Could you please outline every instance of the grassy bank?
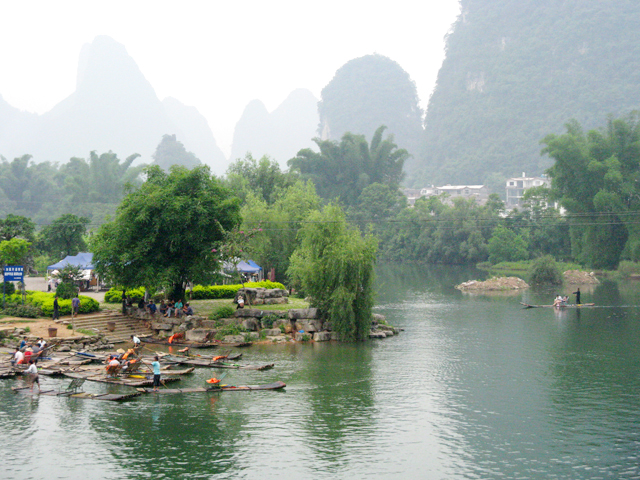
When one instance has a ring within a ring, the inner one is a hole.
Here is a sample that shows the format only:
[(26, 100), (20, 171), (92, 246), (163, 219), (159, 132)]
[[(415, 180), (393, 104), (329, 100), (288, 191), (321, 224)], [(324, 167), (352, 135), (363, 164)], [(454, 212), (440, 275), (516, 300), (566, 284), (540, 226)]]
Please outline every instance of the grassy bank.
[[(533, 260), (528, 261), (510, 262), (502, 262), (492, 266), (489, 262), (483, 262), (476, 265), (477, 268), (486, 271), (493, 276), (514, 276), (526, 279), (528, 276)], [(574, 263), (564, 262), (556, 262), (558, 269), (562, 272), (569, 270), (586, 270), (582, 266)]]

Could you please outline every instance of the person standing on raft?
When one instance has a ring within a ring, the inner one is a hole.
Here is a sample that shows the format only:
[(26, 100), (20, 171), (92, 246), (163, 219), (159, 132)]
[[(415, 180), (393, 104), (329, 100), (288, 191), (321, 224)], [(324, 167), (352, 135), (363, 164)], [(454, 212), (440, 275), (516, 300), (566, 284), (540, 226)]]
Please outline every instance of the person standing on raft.
[(573, 292), (573, 293), (576, 297), (576, 303), (577, 305), (581, 304), (581, 295), (579, 287), (578, 287), (576, 292)]
[(161, 372), (159, 360), (159, 356), (155, 355), (154, 360), (151, 365), (152, 365), (153, 371), (153, 392), (157, 392), (159, 391)]

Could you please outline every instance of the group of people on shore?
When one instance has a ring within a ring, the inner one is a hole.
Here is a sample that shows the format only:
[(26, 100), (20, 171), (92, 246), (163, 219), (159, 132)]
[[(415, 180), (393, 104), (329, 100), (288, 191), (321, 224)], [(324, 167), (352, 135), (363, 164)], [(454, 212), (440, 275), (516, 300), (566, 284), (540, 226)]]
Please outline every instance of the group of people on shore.
[(33, 392), (33, 385), (37, 383), (39, 392), (40, 390), (39, 377), (36, 364), (38, 359), (46, 349), (47, 342), (41, 337), (37, 341), (32, 343), (28, 342), (27, 337), (23, 337), (20, 343), (16, 348), (11, 361), (11, 365), (28, 365), (28, 367), (23, 374), (28, 382)]
[(179, 317), (193, 315), (193, 310), (189, 303), (183, 303), (181, 300), (165, 302), (163, 299), (157, 306), (152, 299), (146, 304), (142, 298), (138, 305), (138, 309), (143, 309), (149, 313), (154, 318), (158, 310), (163, 317)]

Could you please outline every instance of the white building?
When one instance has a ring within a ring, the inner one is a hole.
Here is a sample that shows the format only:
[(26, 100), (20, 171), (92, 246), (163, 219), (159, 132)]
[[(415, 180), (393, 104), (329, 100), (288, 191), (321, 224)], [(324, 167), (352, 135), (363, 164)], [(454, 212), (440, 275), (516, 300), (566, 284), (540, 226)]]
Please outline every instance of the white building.
[(506, 209), (512, 209), (518, 207), (522, 207), (523, 205), (522, 199), (526, 190), (533, 187), (539, 187), (541, 186), (550, 187), (550, 180), (546, 177), (543, 176), (539, 177), (527, 177), (523, 171), (522, 177), (517, 177), (509, 178), (506, 182)]

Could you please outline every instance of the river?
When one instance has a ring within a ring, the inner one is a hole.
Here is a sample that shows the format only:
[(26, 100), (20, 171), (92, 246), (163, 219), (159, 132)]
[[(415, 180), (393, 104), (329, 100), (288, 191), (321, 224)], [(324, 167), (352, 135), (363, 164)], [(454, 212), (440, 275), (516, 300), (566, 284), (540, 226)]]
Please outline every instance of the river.
[[(547, 290), (496, 296), (472, 296), (459, 293), (453, 285), (482, 275), (475, 270), (456, 267), (383, 266), (379, 268), (377, 312), (386, 315), (389, 322), (405, 330), (397, 337), (357, 344), (263, 345), (242, 349), (247, 363), (276, 363), (273, 371), (232, 371), (224, 382), (257, 384), (280, 380), (288, 383), (285, 391), (227, 392), (220, 394), (150, 395), (122, 403), (16, 395), (10, 389), (20, 380), (0, 380), (0, 456), (4, 465), (0, 478), (15, 479), (349, 479), (459, 479), (640, 478), (639, 439), (640, 284), (607, 282), (583, 291), (583, 301), (607, 307), (557, 312), (550, 308), (523, 310), (518, 302), (549, 303), (557, 291)], [(197, 368), (193, 376), (182, 383), (202, 386), (212, 371)], [(123, 391), (127, 388), (85, 383), (84, 390), (94, 392)], [(70, 380), (42, 378), (45, 387), (63, 388)]]

